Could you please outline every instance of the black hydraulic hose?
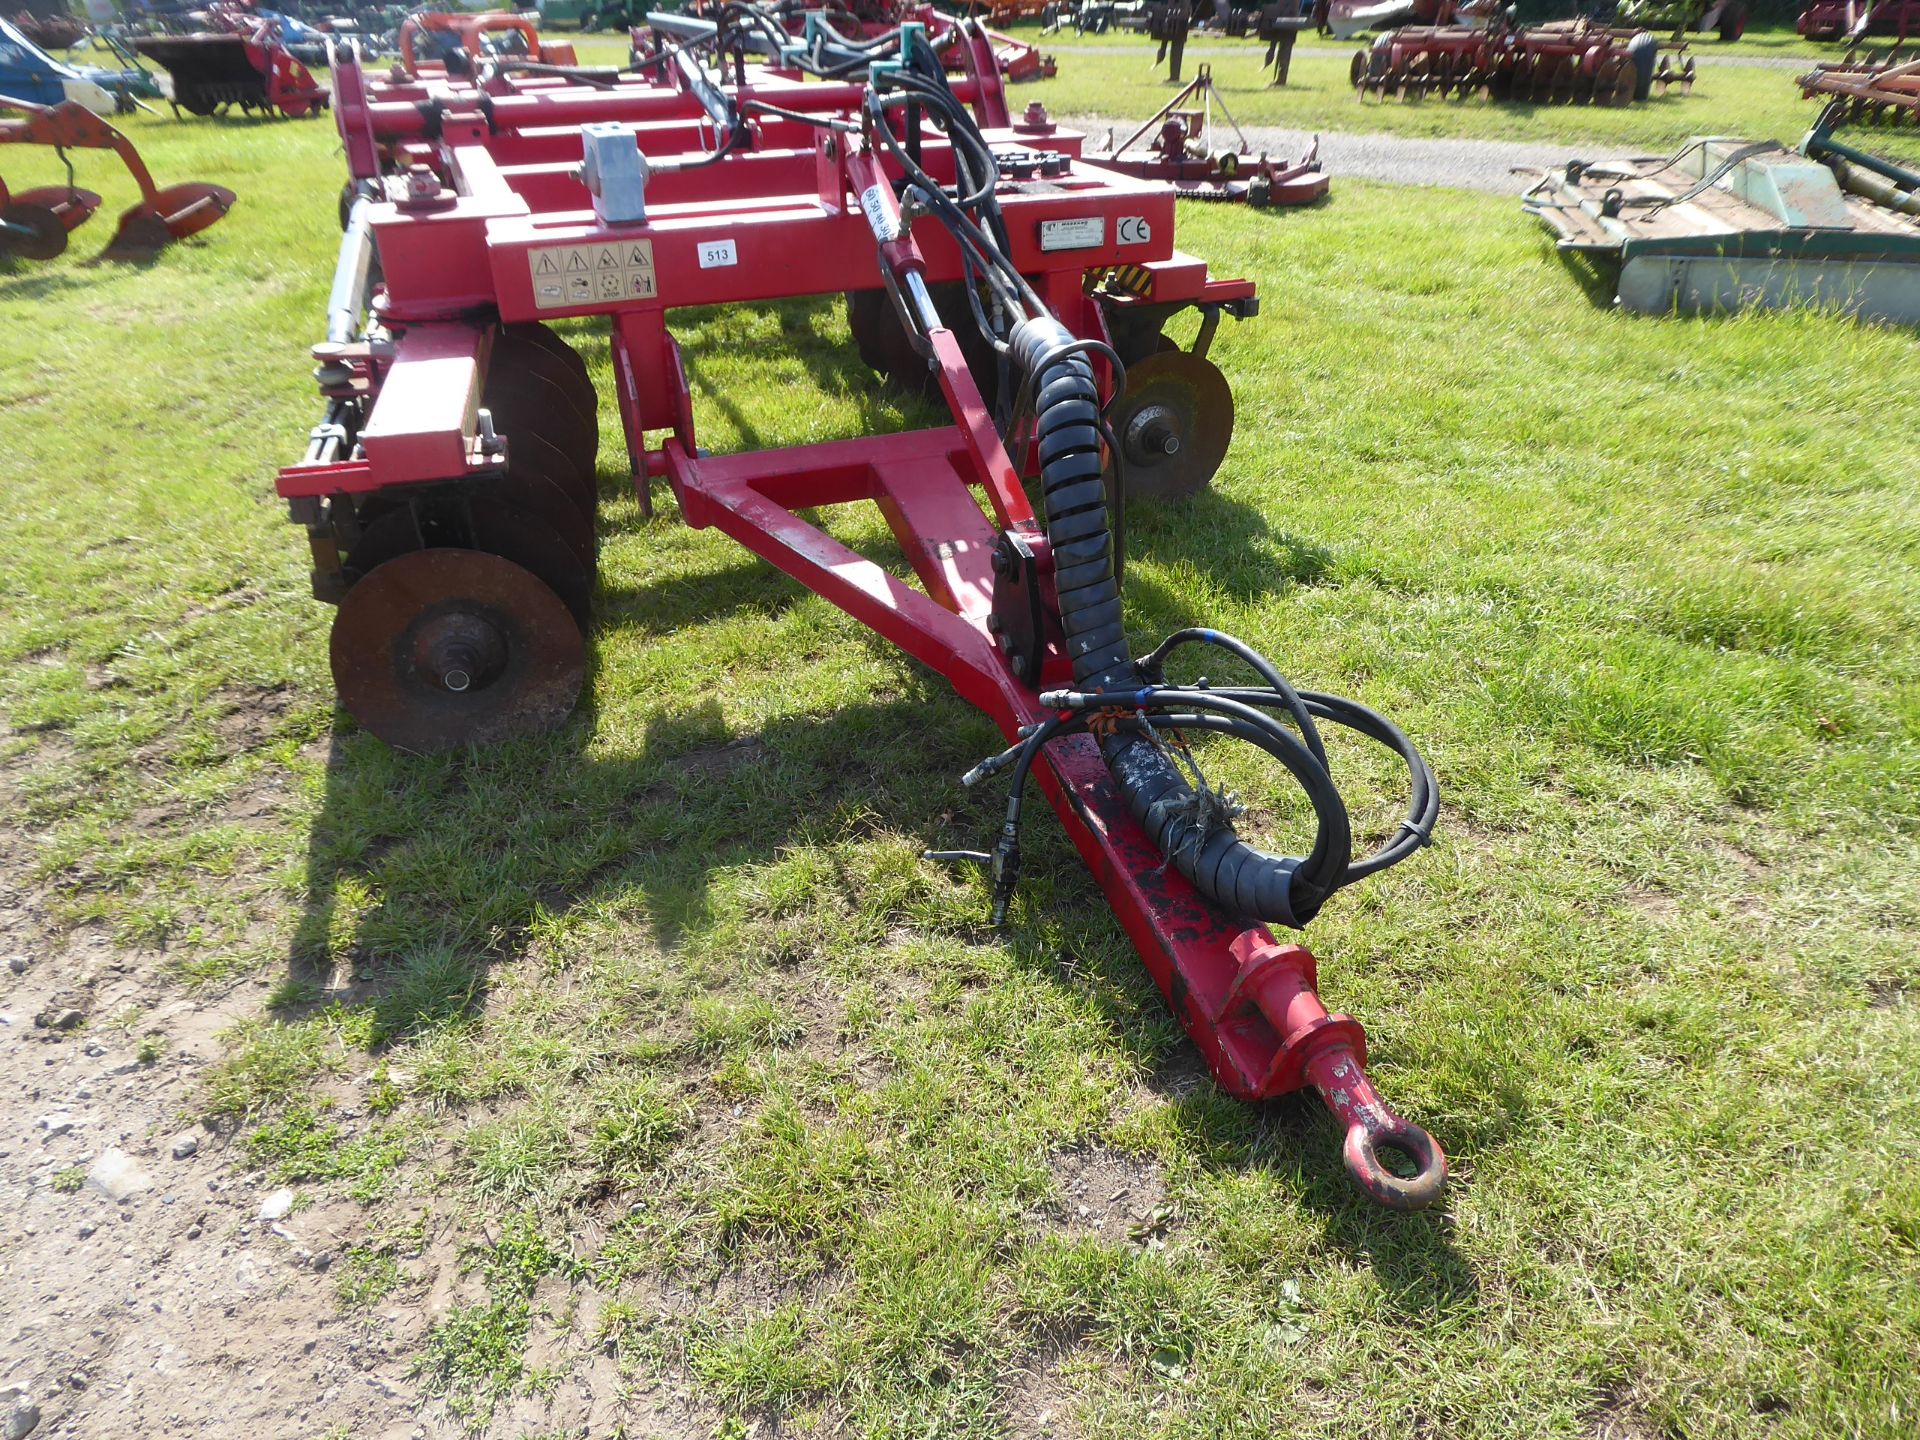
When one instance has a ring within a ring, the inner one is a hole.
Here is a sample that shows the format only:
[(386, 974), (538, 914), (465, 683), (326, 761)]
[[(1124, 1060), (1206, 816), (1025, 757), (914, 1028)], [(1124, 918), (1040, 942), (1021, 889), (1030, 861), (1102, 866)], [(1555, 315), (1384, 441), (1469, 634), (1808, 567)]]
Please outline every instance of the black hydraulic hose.
[[(1060, 619), (1077, 689), (1045, 696), (1045, 701), (1083, 719), (1105, 709), (1111, 718), (1101, 732), (1102, 755), (1132, 813), (1162, 854), (1208, 899), (1228, 912), (1294, 928), (1305, 924), (1337, 888), (1402, 859), (1427, 841), (1439, 808), (1431, 771), (1406, 736), (1378, 714), (1343, 698), (1299, 693), (1256, 651), (1214, 630), (1181, 630), (1136, 665), (1124, 629), (1103, 466), (1101, 403), (1086, 343), (1046, 313), (1017, 325), (1010, 340), (1014, 366), (1032, 390), (1045, 512)], [(1160, 728), (1225, 733), (1258, 745), (1281, 761), (1301, 786), (1317, 817), (1316, 841), (1306, 857), (1273, 856), (1242, 841), (1181, 771), (1156, 733)], [(1344, 724), (1397, 750), (1413, 775), (1414, 797), (1402, 827), (1371, 858), (1352, 864), (1350, 819), (1329, 771), (1315, 718)], [(1267, 688), (1181, 688), (1158, 684), (1167, 655), (1191, 642), (1221, 646), (1250, 666)], [(1049, 724), (1022, 740), (1018, 778), (1023, 780), (1042, 744), (1060, 729)], [(1011, 808), (1001, 844), (1017, 869), (1017, 808)], [(1298, 737), (1264, 712), (1281, 711), (1298, 726)]]

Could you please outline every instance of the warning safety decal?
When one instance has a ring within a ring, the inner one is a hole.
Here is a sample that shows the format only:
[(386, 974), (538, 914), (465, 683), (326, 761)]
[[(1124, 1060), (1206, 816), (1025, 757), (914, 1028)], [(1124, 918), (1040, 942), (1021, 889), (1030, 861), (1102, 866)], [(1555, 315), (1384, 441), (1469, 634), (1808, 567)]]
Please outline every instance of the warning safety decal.
[(655, 297), (657, 290), (651, 239), (538, 247), (527, 251), (536, 308), (550, 309)]

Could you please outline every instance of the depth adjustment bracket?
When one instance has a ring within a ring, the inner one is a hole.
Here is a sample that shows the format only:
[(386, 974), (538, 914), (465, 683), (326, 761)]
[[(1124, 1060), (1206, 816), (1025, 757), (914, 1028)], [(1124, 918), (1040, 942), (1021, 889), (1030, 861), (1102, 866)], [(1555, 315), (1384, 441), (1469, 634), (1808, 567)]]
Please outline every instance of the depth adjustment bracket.
[(1052, 574), (1052, 558), (1047, 538), (1036, 530), (1006, 530), (997, 537), (990, 557), (993, 577), (992, 606), (987, 625), (1012, 674), (1028, 688), (1038, 693), (1049, 632), (1049, 598), (1044, 580)]

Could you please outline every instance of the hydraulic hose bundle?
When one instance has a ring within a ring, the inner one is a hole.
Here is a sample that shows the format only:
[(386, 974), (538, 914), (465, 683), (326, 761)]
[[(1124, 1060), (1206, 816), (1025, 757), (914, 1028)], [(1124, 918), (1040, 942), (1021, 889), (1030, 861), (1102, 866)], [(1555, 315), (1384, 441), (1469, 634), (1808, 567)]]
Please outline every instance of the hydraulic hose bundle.
[[(1337, 889), (1403, 860), (1428, 841), (1438, 815), (1438, 790), (1430, 767), (1404, 732), (1373, 710), (1346, 698), (1295, 690), (1264, 657), (1233, 637), (1208, 629), (1181, 629), (1140, 661), (1133, 660), (1124, 627), (1108, 458), (1119, 459), (1089, 355), (1098, 352), (1114, 370), (1114, 394), (1124, 387), (1124, 368), (1109, 346), (1075, 336), (1042, 305), (1008, 258), (1005, 230), (995, 198), (998, 166), (970, 114), (956, 101), (929, 46), (924, 57), (908, 42), (906, 66), (877, 78), (867, 93), (868, 128), (906, 173), (906, 199), (949, 229), (965, 258), (973, 317), (1002, 360), (1002, 395), (1019, 397), (1001, 416), (1005, 434), (1030, 410), (1059, 615), (1075, 686), (1040, 697), (1055, 716), (1024, 729), (1017, 744), (968, 773), (968, 785), (1012, 765), (1012, 785), (1004, 824), (992, 854), (946, 852), (992, 866), (994, 924), (1003, 924), (1019, 873), (1018, 831), (1025, 781), (1042, 747), (1059, 736), (1093, 732), (1129, 808), (1166, 860), (1222, 911), (1290, 928), (1304, 926)], [(1231, 826), (1239, 808), (1212, 788), (1186, 753), (1181, 732), (1220, 733), (1257, 745), (1278, 760), (1300, 785), (1316, 816), (1316, 839), (1305, 857), (1271, 855), (1241, 840)], [(1353, 860), (1351, 824), (1317, 726), (1322, 720), (1345, 726), (1395, 751), (1407, 766), (1412, 789), (1407, 813), (1392, 836), (1364, 860)], [(957, 179), (953, 194), (932, 180), (889, 123), (888, 111), (902, 104), (925, 109), (952, 139)], [(1195, 643), (1224, 649), (1252, 669), (1262, 684), (1221, 688), (1165, 684), (1165, 663), (1176, 650)]]

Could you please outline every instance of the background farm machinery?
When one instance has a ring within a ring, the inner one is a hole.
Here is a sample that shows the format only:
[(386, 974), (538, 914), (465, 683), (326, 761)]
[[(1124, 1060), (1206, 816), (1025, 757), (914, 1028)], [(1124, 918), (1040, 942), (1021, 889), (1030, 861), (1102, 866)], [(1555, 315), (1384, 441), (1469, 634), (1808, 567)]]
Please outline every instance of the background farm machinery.
[[(1009, 784), (1004, 820), (988, 849), (933, 855), (987, 866), (996, 923), (1017, 897), (1023, 791), (1038, 783), (1221, 1086), (1247, 1100), (1313, 1087), (1345, 1126), (1347, 1168), (1369, 1196), (1402, 1209), (1431, 1204), (1444, 1186), (1445, 1157), (1424, 1131), (1393, 1114), (1365, 1077), (1365, 1033), (1318, 1001), (1313, 956), (1267, 928), (1304, 925), (1334, 892), (1419, 850), (1438, 815), (1431, 771), (1401, 731), (1356, 702), (1294, 689), (1261, 657), (1215, 630), (1184, 630), (1135, 660), (1121, 620), (1127, 502), (1204, 486), (1231, 439), (1232, 394), (1205, 351), (1221, 318), (1254, 315), (1256, 291), (1175, 248), (1175, 190), (1086, 163), (1077, 133), (1011, 120), (997, 66), (975, 63), (959, 75), (911, 23), (854, 74), (821, 48), (708, 66), (719, 40), (692, 33), (652, 51), (639, 73), (528, 71), (375, 79), (348, 55), (333, 75), (352, 198), (318, 360), (326, 416), (278, 487), (310, 541), (316, 593), (339, 606), (329, 646), (341, 702), (367, 730), (401, 748), (426, 751), (523, 735), (563, 722), (581, 686), (595, 575), (597, 400), (585, 366), (553, 326), (609, 337), (625, 449), (643, 502), (664, 482), (689, 525), (718, 528), (946, 678), (997, 725), (1008, 745), (966, 778)], [(855, 341), (895, 382), (939, 394), (950, 418), (923, 430), (719, 457), (704, 452), (669, 308), (846, 292)], [(1267, 854), (1239, 838), (1234, 800), (1206, 783), (1195, 748), (1230, 738), (1263, 748), (1299, 781), (1317, 819), (1308, 855)], [(1407, 765), (1413, 796), (1403, 822), (1362, 860), (1320, 736), (1330, 723), (1387, 745)], [(874, 503), (901, 544), (905, 576), (858, 555), (805, 518), (814, 507)], [(1183, 684), (1195, 647), (1247, 679)], [(1169, 317), (1198, 309), (1201, 339), (1183, 352), (1164, 335)], [(976, 56), (991, 44), (971, 25), (963, 38)]]
[(1869, 38), (1920, 39), (1920, 0), (1816, 0), (1800, 13), (1795, 27), (1801, 35), (1810, 40), (1843, 42), (1850, 45)]
[(45, 107), (0, 95), (0, 146), (18, 144), (53, 147), (67, 169), (67, 183), (12, 193), (0, 179), (0, 253), (38, 260), (51, 259), (66, 250), (70, 233), (91, 218), (102, 202), (99, 194), (78, 188), (68, 152), (78, 149), (110, 149), (120, 157), (139, 187), (141, 200), (123, 213), (115, 235), (104, 254), (115, 259), (145, 259), (174, 240), (202, 231), (222, 218), (235, 201), (234, 193), (218, 186), (193, 182), (158, 188), (134, 146), (112, 125), (75, 100)]
[(1744, 35), (1749, 20), (1746, 0), (1625, 0), (1616, 7), (1600, 12), (1610, 25), (1670, 34), (1675, 41), (1682, 41), (1690, 34), (1713, 34), (1722, 42), (1734, 42)]
[(863, 70), (875, 50), (896, 42), (902, 24), (915, 24), (952, 71), (964, 72), (990, 54), (1006, 82), (1020, 83), (1054, 77), (1056, 60), (1026, 41), (990, 28), (978, 20), (966, 23), (930, 4), (899, 0), (858, 0), (850, 5), (805, 5), (796, 0), (771, 0), (751, 5), (731, 0), (718, 4), (691, 4), (683, 14), (649, 12), (646, 26), (635, 28), (636, 47), (645, 47), (652, 31), (669, 34), (679, 40), (699, 38), (716, 53), (777, 59), (793, 45), (821, 54), (831, 52), (834, 62), (847, 75)]
[[(1272, 85), (1279, 86), (1287, 83), (1294, 46), (1298, 35), (1314, 23), (1293, 4), (1275, 3), (1262, 6), (1228, 10), (1220, 18), (1221, 32), (1232, 38), (1251, 38), (1267, 46), (1263, 65), (1273, 71)], [(1169, 82), (1181, 81), (1185, 46), (1196, 25), (1192, 7), (1183, 0), (1149, 0), (1124, 18), (1129, 27), (1140, 29), (1156, 46), (1154, 65), (1167, 64)]]
[[(1172, 184), (1183, 198), (1244, 201), (1255, 208), (1308, 204), (1325, 196), (1329, 182), (1317, 159), (1317, 146), (1298, 162), (1276, 161), (1255, 152), (1214, 86), (1209, 67), (1202, 65), (1193, 80), (1122, 141), (1088, 153), (1088, 159), (1104, 168)], [(1214, 124), (1216, 105), (1225, 121), (1225, 127)]]
[(0, 94), (41, 105), (53, 105), (71, 99), (100, 115), (126, 113), (136, 109), (142, 100), (166, 98), (169, 84), (143, 67), (136, 56), (108, 38), (96, 37), (117, 62), (111, 67), (57, 60), (25, 35), (13, 23), (0, 18)]
[(1613, 29), (1579, 20), (1513, 28), (1501, 22), (1487, 27), (1407, 27), (1387, 33), (1354, 55), (1350, 70), (1351, 83), (1363, 96), (1404, 98), (1425, 96), (1458, 97), (1485, 94), (1496, 100), (1553, 104), (1589, 103), (1600, 106), (1622, 106), (1676, 83), (1690, 91), (1696, 71), (1691, 56), (1675, 67), (1653, 33)]
[(1831, 131), (1844, 124), (1905, 125), (1920, 123), (1920, 60), (1902, 59), (1898, 53), (1883, 60), (1855, 59), (1820, 64), (1798, 79), (1804, 98), (1823, 100), (1826, 107), (1811, 137), (1816, 143), (1831, 144)]
[(140, 35), (131, 41), (138, 54), (163, 67), (171, 75), (173, 107), (197, 116), (206, 116), (238, 106), (244, 113), (280, 114), (293, 118), (317, 114), (328, 106), (327, 92), (289, 51), (275, 20), (229, 0), (215, 0), (199, 14), (207, 27), (192, 33)]
[(1616, 270), (1618, 304), (1641, 313), (1707, 313), (1811, 305), (1874, 320), (1920, 326), (1920, 174), (1841, 140), (1834, 132), (1855, 119), (1899, 123), (1920, 113), (1920, 62), (1879, 66), (1822, 65), (1800, 79), (1804, 94), (1826, 101), (1817, 122), (1797, 147), (1716, 137), (1695, 138), (1669, 158), (1572, 162), (1545, 173), (1527, 197), (1527, 207), (1556, 233), (1559, 248)]

